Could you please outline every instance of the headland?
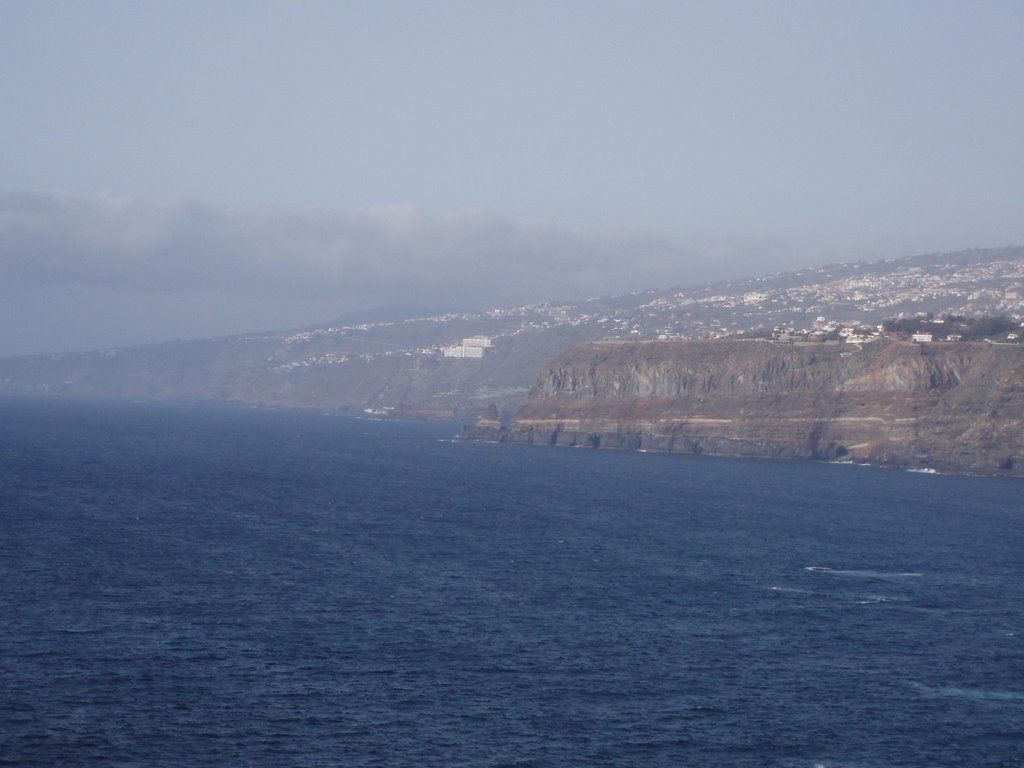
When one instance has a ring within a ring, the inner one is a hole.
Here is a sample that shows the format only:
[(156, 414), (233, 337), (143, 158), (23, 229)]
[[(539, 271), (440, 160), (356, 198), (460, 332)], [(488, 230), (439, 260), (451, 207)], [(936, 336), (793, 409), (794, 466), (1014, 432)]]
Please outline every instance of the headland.
[(566, 350), (544, 367), (526, 403), (509, 427), (488, 419), (463, 431), (463, 438), (530, 444), (640, 450), (728, 456), (840, 460), (945, 471), (1024, 476), (1024, 347), (983, 342), (928, 344), (881, 340), (868, 344), (788, 344), (733, 339), (729, 340), (583, 343)]

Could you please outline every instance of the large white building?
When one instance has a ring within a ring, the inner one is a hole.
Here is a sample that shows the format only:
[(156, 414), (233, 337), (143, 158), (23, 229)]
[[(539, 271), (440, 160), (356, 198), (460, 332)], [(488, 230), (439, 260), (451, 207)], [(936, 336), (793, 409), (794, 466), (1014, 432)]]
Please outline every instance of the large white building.
[(442, 349), (444, 357), (459, 358), (482, 358), (486, 349), (492, 347), (492, 340), (488, 337), (471, 337), (463, 339), (460, 345), (449, 346)]

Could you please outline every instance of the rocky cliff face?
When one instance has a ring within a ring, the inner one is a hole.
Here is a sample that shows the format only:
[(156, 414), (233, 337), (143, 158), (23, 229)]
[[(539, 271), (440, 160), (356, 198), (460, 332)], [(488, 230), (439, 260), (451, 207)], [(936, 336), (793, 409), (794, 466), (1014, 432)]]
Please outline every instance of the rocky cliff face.
[(1016, 345), (875, 343), (862, 346), (833, 344), (781, 345), (755, 341), (698, 341), (690, 342), (607, 342), (583, 344), (564, 352), (545, 368), (511, 428), (499, 429), (492, 423), (468, 429), (465, 436), (524, 443), (782, 458), (841, 459), (944, 470), (1024, 475), (1024, 349)]

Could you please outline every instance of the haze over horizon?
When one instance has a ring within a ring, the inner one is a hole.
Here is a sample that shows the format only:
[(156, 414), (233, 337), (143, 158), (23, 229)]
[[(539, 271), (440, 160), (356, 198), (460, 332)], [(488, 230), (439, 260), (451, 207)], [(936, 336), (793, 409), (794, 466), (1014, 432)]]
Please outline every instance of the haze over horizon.
[(0, 356), (85, 349), (308, 325), (355, 310), (393, 304), (468, 309), (686, 285), (851, 260), (1024, 244), (1024, 54), (1019, 43), (1024, 5), (1008, 2), (908, 2), (897, 6), (829, 3), (456, 3), (62, 3), (18, 1), (0, 6), (0, 94), (10, 119), (0, 122)]

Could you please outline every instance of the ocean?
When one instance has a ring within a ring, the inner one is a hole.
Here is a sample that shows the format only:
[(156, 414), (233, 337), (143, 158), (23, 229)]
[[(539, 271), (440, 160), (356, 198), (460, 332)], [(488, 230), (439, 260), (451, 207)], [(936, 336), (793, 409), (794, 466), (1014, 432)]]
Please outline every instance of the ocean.
[(867, 467), (462, 443), (451, 440), (459, 425), (369, 421), (323, 414), (196, 405), (4, 398), (0, 411), (0, 764), (19, 766), (782, 766), (849, 767), (1024, 766), (1024, 486), (1020, 480), (918, 474)]

